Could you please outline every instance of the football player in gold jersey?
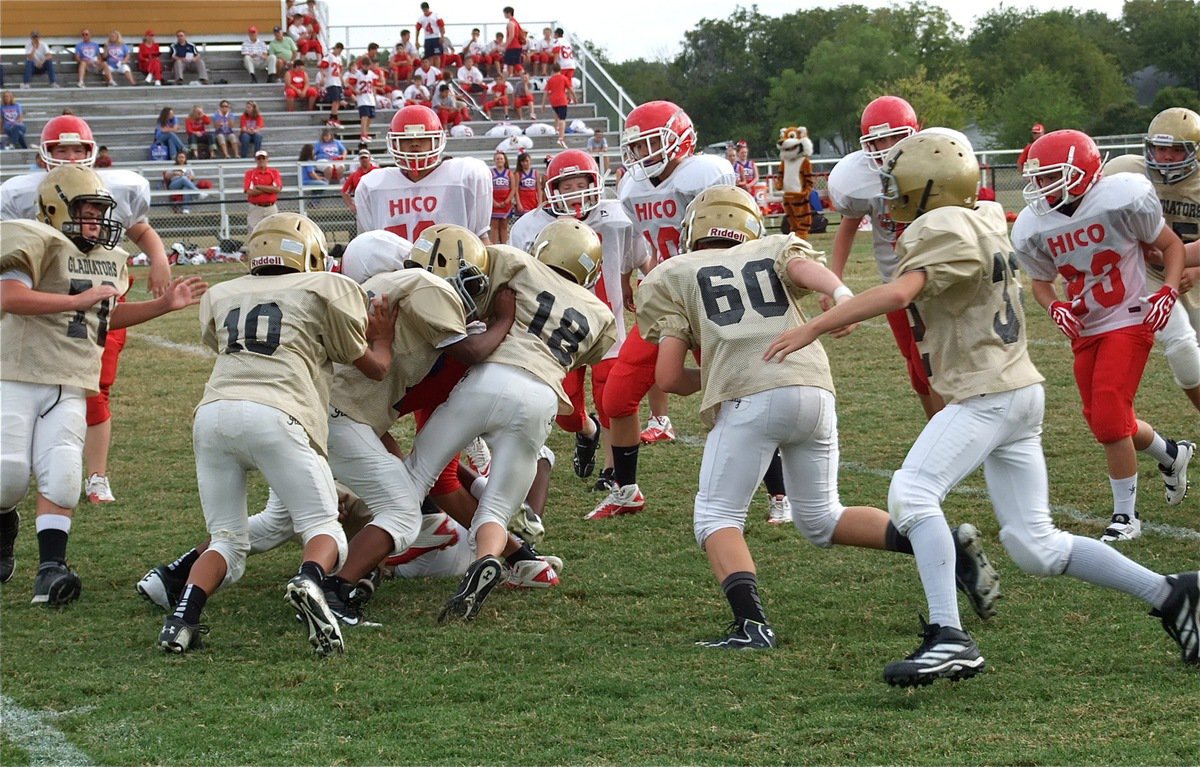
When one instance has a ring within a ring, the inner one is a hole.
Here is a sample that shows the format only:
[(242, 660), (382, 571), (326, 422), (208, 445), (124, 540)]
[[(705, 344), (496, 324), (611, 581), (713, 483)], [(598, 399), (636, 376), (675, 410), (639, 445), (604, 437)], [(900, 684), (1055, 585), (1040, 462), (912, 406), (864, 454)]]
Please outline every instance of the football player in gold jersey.
[(347, 541), (338, 521), (338, 501), (326, 456), (329, 399), (334, 363), (352, 364), (369, 377), (382, 380), (391, 363), (395, 312), (379, 300), (371, 308), (367, 293), (350, 278), (323, 271), (327, 250), (324, 235), (312, 221), (295, 213), (277, 213), (260, 221), (247, 246), (250, 274), (218, 285), (204, 297), (200, 310), (203, 342), (218, 355), (194, 417), (193, 438), (200, 498), (211, 543), (191, 568), (175, 612), (166, 617), (157, 643), (163, 651), (180, 653), (196, 647), (207, 629), (198, 623), (207, 598), (221, 585), (235, 582), (242, 576), (250, 544), (246, 504), (246, 474), (257, 468), (288, 510), (305, 547), (299, 573), (286, 584), (285, 596), (307, 627), (309, 641), (320, 655), (344, 651), (341, 631), (324, 598), (321, 581), (345, 559)]
[[(694, 532), (734, 613), (730, 634), (699, 645), (727, 649), (769, 649), (777, 642), (759, 598), (755, 565), (743, 535), (747, 509), (761, 474), (778, 450), (790, 500), (790, 520), (809, 540), (819, 546), (846, 545), (911, 553), (911, 548), (880, 509), (863, 506), (843, 507), (837, 490), (838, 445), (833, 384), (825, 352), (817, 343), (778, 366), (761, 360), (763, 345), (785, 330), (807, 322), (798, 300), (813, 289), (841, 302), (852, 295), (804, 240), (781, 235), (763, 237), (762, 215), (752, 196), (733, 185), (707, 188), (690, 203), (684, 215), (682, 235), (686, 252), (655, 268), (638, 289), (638, 310), (646, 340), (659, 345), (655, 378), (662, 390), (685, 395), (702, 391), (701, 415), (710, 430), (703, 456), (693, 518)], [(962, 585), (982, 618), (990, 617), (999, 594), (999, 579), (979, 547), (977, 530), (965, 524), (955, 531)], [(683, 366), (690, 351), (699, 351), (700, 370)]]
[(4, 334), (0, 353), (3, 429), (0, 447), (0, 582), (10, 579), (15, 567), (14, 546), (20, 520), (15, 508), (27, 492), (31, 469), (37, 480), (36, 526), (41, 561), (35, 581), (33, 603), (63, 605), (79, 597), (82, 582), (66, 564), (66, 552), (73, 511), (80, 497), (86, 397), (98, 391), (103, 348), (109, 331), (137, 324), (196, 302), (208, 286), (198, 278), (171, 281), (161, 297), (147, 302), (116, 304), (128, 288), (127, 253), (116, 247), (124, 228), (111, 216), (115, 202), (92, 169), (79, 165), (65, 165), (48, 172), (38, 189), (38, 221), (17, 219), (0, 223), (0, 333)]
[(580, 249), (557, 259), (554, 267), (509, 246), (485, 246), (475, 233), (455, 225), (440, 225), (424, 230), (409, 258), (453, 283), (470, 317), (488, 316), (497, 292), (506, 285), (516, 293), (516, 318), (506, 339), (485, 361), (471, 368), (418, 434), (406, 463), (421, 494), (428, 492), (447, 461), (476, 436), (483, 436), (493, 448), (493, 465), (470, 527), (478, 555), (438, 618), (472, 619), (502, 574), (501, 555), (509, 543), (507, 524), (517, 511), (535, 476), (538, 452), (547, 437), (555, 415), (574, 410), (561, 384), (569, 370), (598, 362), (615, 340), (613, 312), (587, 289), (599, 273), (600, 249)]
[(995, 202), (977, 202), (980, 168), (966, 139), (927, 131), (902, 140), (887, 155), (882, 173), (889, 212), (895, 220), (909, 224), (897, 242), (897, 278), (836, 306), (812, 322), (781, 334), (767, 349), (765, 359), (785, 361), (790, 354), (811, 345), (822, 333), (914, 303), (926, 329), (918, 348), (929, 361), (931, 384), (948, 405), (931, 418), (891, 481), (888, 509), (898, 529), (911, 540), (928, 605), (929, 622), (923, 626), (923, 643), (906, 659), (885, 665), (884, 679), (894, 686), (926, 685), (938, 678), (963, 679), (982, 672), (986, 664), (970, 634), (962, 630), (954, 595), (953, 542), (941, 508), (941, 498), (982, 465), (1005, 549), (1022, 570), (1044, 576), (1065, 574), (1144, 599), (1180, 648), (1184, 663), (1200, 663), (1200, 573), (1193, 571), (1165, 577), (1134, 562), (1102, 542), (1056, 529), (1050, 516), (1046, 467), (1041, 441), (1044, 400), (1041, 376), (1028, 357), (1021, 294), (1003, 209)]

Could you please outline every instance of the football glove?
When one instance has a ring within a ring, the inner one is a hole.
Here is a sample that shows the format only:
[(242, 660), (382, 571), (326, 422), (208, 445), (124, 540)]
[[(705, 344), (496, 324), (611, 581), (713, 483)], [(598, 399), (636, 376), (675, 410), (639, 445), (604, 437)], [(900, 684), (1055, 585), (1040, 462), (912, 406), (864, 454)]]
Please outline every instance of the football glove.
[(1178, 290), (1170, 285), (1165, 285), (1153, 294), (1142, 298), (1148, 304), (1148, 310), (1142, 322), (1155, 332), (1162, 330), (1166, 325), (1179, 295)]
[(1084, 327), (1083, 323), (1075, 313), (1072, 304), (1064, 301), (1055, 301), (1048, 308), (1049, 315), (1062, 333), (1070, 339), (1077, 339)]

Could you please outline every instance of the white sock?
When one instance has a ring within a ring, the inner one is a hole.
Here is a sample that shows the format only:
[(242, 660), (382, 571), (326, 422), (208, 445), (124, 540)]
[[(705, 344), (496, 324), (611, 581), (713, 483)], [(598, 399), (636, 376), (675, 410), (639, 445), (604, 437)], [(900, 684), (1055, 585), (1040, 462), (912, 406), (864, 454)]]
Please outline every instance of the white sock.
[[(1168, 467), (1172, 466), (1176, 456), (1172, 454), (1172, 449), (1173, 445), (1169, 446), (1167, 440), (1155, 431), (1153, 437), (1151, 444), (1140, 452), (1146, 453), (1155, 459), (1161, 466)], [(1177, 454), (1177, 448), (1174, 452)]]
[(60, 530), (69, 534), (72, 522), (72, 518), (61, 514), (41, 514), (36, 516), (35, 521), (35, 528), (37, 532), (50, 529), (56, 530)]
[(956, 554), (953, 535), (943, 516), (929, 516), (918, 519), (907, 531), (907, 536), (912, 545), (922, 583), (927, 599), (930, 623), (961, 629), (961, 622), (957, 602), (955, 572)]
[(1120, 591), (1142, 599), (1154, 607), (1160, 607), (1170, 592), (1165, 576), (1156, 573), (1126, 557), (1113, 547), (1098, 540), (1072, 535), (1072, 547), (1065, 574), (1089, 583)]
[(1137, 516), (1136, 508), (1137, 492), (1137, 475), (1122, 479), (1109, 478), (1114, 502), (1113, 509), (1113, 516), (1120, 514), (1127, 516), (1131, 520)]

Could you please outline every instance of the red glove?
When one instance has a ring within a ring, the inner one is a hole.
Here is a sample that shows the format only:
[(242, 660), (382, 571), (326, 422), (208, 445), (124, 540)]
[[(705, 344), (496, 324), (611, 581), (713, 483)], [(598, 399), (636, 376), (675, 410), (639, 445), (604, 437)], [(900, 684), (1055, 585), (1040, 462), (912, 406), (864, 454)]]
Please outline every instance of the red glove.
[(1178, 289), (1165, 285), (1155, 293), (1142, 299), (1148, 304), (1148, 310), (1142, 322), (1155, 332), (1162, 330), (1166, 325), (1179, 295)]
[(1062, 301), (1055, 301), (1048, 308), (1049, 315), (1062, 333), (1072, 340), (1077, 339), (1085, 326), (1072, 309), (1073, 304)]

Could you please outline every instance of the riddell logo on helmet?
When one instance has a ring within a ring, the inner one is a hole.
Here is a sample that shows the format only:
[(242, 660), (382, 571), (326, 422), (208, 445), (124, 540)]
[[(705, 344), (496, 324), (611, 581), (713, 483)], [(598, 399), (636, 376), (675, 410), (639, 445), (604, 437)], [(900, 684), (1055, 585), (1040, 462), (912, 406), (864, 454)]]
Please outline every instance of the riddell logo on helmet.
[(265, 255), (251, 258), (251, 270), (263, 267), (274, 266), (285, 266), (285, 262), (281, 256), (273, 255)]
[(741, 242), (745, 242), (749, 239), (746, 234), (733, 229), (714, 227), (709, 229), (707, 237), (712, 238), (718, 238)]

